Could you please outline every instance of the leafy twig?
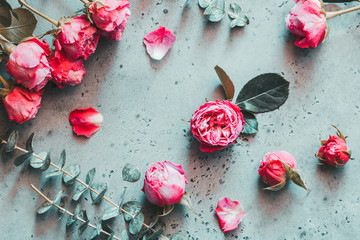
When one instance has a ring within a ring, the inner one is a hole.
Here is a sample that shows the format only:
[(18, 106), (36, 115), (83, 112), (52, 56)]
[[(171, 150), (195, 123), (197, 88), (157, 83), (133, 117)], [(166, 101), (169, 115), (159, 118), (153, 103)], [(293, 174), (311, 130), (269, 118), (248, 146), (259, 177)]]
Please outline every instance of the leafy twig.
[[(101, 194), (89, 185), (84, 182), (62, 168), (51, 162), (50, 161), (50, 165), (63, 173), (67, 175), (72, 179), (75, 178), (75, 182), (76, 181), (94, 193), (98, 195), (100, 195)], [(109, 203), (116, 207), (124, 213), (131, 217), (131, 218), (135, 218), (135, 216), (124, 209), (119, 205), (118, 205), (105, 196), (102, 196), (102, 200), (103, 199)], [(29, 151), (25, 149), (20, 147), (15, 144), (14, 149), (15, 149), (24, 153), (29, 153)], [(36, 158), (44, 162), (46, 161), (46, 158), (45, 158), (34, 153), (30, 154)], [(147, 224), (143, 223), (142, 225), (146, 228), (150, 230), (154, 233), (158, 232)], [(4, 140), (0, 139), (2, 145), (3, 144), (8, 144), (8, 142)], [(163, 239), (168, 240), (168, 238), (163, 235), (160, 235)]]
[[(47, 197), (39, 190), (32, 184), (31, 183), (31, 188), (47, 201), (49, 203), (60, 210), (60, 211), (65, 213), (73, 217), (77, 220), (78, 220), (83, 223), (84, 223), (87, 221), (77, 216), (66, 209), (62, 207), (55, 203)], [(112, 234), (108, 232), (102, 229), (101, 228), (101, 233), (105, 234), (109, 236)], [(89, 226), (96, 230), (97, 228), (96, 226), (90, 223), (88, 223), (88, 227)], [(118, 240), (122, 240), (118, 237), (113, 235), (113, 238)]]

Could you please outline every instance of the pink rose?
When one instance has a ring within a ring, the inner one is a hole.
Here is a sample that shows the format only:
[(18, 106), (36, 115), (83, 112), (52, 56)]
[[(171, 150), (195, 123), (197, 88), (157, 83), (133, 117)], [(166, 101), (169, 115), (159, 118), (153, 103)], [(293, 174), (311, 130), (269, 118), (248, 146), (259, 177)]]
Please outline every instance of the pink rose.
[(123, 32), (126, 27), (130, 14), (131, 16), (129, 1), (127, 0), (106, 0), (104, 1), (94, 1), (90, 4), (88, 9), (95, 24), (101, 31), (101, 34), (109, 40), (114, 40), (118, 41), (122, 39)]
[(340, 137), (336, 136), (329, 136), (329, 139), (325, 141), (322, 141), (322, 146), (319, 150), (317, 155), (316, 156), (324, 163), (335, 167), (339, 167), (345, 165), (348, 161), (350, 159), (351, 153), (350, 148), (346, 145), (346, 141)]
[(277, 152), (272, 152), (265, 155), (260, 164), (260, 166), (258, 172), (261, 178), (264, 182), (265, 183), (269, 185), (274, 185), (278, 184), (282, 182), (286, 179), (286, 171), (282, 163), (282, 162), (288, 165), (293, 169), (294, 169), (296, 165), (296, 161), (294, 157), (289, 153), (285, 151), (275, 151)]
[(295, 45), (302, 48), (313, 48), (317, 47), (319, 43), (323, 41), (328, 32), (326, 20), (326, 13), (323, 8), (323, 4), (321, 0), (295, 0), (296, 5), (292, 8), (290, 12), (285, 19), (287, 27), (291, 32), (297, 36), (297, 40), (295, 41)]
[(43, 88), (46, 84), (51, 78), (51, 68), (48, 62), (47, 57), (50, 53), (50, 49), (48, 44), (39, 40), (40, 39), (33, 38), (23, 42), (19, 44), (9, 56), (9, 60), (7, 64), (7, 71), (16, 81), (18, 83), (31, 90), (38, 91)]
[(228, 101), (220, 101), (216, 100), (215, 102), (208, 102), (201, 106), (191, 117), (191, 130), (194, 136), (200, 143), (200, 149), (205, 152), (212, 152), (223, 148), (234, 143), (243, 129), (245, 122), (238, 106)]
[(20, 86), (18, 86), (13, 89), (13, 91), (6, 96), (3, 100), (5, 108), (8, 113), (10, 120), (14, 120), (18, 123), (23, 123), (35, 117), (36, 114), (41, 105), (41, 96), (43, 91), (36, 92), (32, 92), (27, 89)]
[(58, 50), (64, 50), (67, 56), (75, 60), (82, 57), (86, 60), (96, 49), (98, 43), (99, 37), (97, 33), (97, 29), (88, 21), (85, 15), (81, 15), (67, 20), (61, 24), (55, 36), (56, 36), (55, 45)]
[(53, 80), (58, 87), (62, 88), (66, 85), (71, 85), (73, 86), (80, 83), (85, 76), (86, 71), (85, 71), (82, 59), (73, 60), (66, 57), (62, 51), (55, 51), (54, 55), (49, 59), (49, 63), (52, 69), (51, 70)]
[(165, 161), (151, 164), (148, 168), (145, 174), (144, 186), (142, 190), (145, 194), (148, 200), (153, 204), (161, 207), (167, 205), (171, 205), (176, 203), (180, 201), (183, 196), (185, 192), (185, 187), (188, 182), (184, 171), (181, 165), (176, 165), (170, 162)]
[(224, 198), (219, 199), (218, 204), (215, 210), (216, 213), (219, 219), (220, 225), (223, 232), (225, 233), (232, 230), (237, 229), (240, 222), (245, 215), (245, 211), (241, 204), (237, 201), (233, 201), (229, 198), (228, 197), (224, 197)]
[(100, 129), (101, 126), (103, 121), (103, 116), (99, 112), (92, 108), (86, 108), (82, 109), (76, 109), (71, 112), (69, 116), (69, 120), (71, 124), (73, 127), (73, 131), (78, 135), (89, 137)]

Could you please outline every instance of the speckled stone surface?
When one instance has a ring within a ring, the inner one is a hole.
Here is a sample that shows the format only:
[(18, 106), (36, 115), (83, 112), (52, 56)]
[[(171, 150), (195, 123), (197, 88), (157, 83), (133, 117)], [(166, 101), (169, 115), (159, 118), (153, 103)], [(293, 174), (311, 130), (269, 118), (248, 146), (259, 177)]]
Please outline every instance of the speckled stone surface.
[[(177, 206), (172, 214), (161, 219), (164, 233), (168, 235), (181, 231), (185, 239), (355, 239), (359, 238), (360, 209), (359, 160), (351, 161), (343, 170), (317, 166), (314, 156), (320, 146), (320, 139), (336, 132), (329, 124), (335, 124), (346, 134), (355, 159), (359, 159), (360, 139), (359, 119), (360, 111), (360, 57), (360, 13), (352, 13), (329, 20), (331, 30), (329, 38), (315, 50), (301, 49), (294, 46), (295, 38), (285, 29), (284, 18), (293, 5), (293, 1), (237, 1), (250, 18), (250, 24), (243, 29), (230, 30), (227, 17), (218, 23), (208, 23), (196, 1), (190, 0), (186, 7), (181, 6), (183, 1), (168, 0), (140, 1), (130, 0), (132, 14), (122, 42), (100, 41), (97, 51), (84, 63), (88, 74), (81, 85), (60, 90), (49, 83), (43, 96), (42, 106), (35, 119), (16, 127), (20, 133), (20, 143), (24, 144), (30, 133), (36, 132), (34, 143), (36, 151), (51, 151), (55, 162), (62, 149), (67, 149), (68, 163), (79, 163), (83, 169), (80, 178), (84, 179), (87, 171), (96, 166), (96, 180), (108, 183), (107, 197), (117, 201), (124, 187), (128, 187), (125, 200), (136, 199), (145, 203), (145, 197), (141, 191), (143, 178), (135, 183), (122, 182), (121, 170), (127, 162), (137, 165), (143, 174), (150, 163), (164, 160), (183, 165), (190, 182), (187, 188), (199, 217), (183, 206)], [(221, 66), (233, 80), (237, 91), (251, 78), (266, 72), (280, 73), (291, 82), (289, 99), (279, 110), (257, 115), (260, 126), (258, 134), (253, 137), (242, 136), (238, 144), (211, 154), (201, 153), (198, 143), (189, 132), (189, 124), (181, 119), (189, 119), (194, 111), (206, 101), (223, 97), (217, 76), (213, 68), (216, 64)], [(92, 233), (88, 230), (79, 237), (76, 227), (65, 229), (66, 217), (59, 220), (56, 211), (38, 217), (34, 211), (44, 201), (28, 186), (33, 183), (52, 197), (62, 188), (71, 195), (74, 188), (62, 186), (60, 178), (44, 179), (44, 173), (25, 167), (15, 168), (12, 162), (0, 161), (0, 215), (1, 239), (86, 239)], [(257, 172), (260, 160), (268, 151), (287, 150), (298, 160), (298, 168), (303, 171), (311, 192), (307, 192), (292, 183), (279, 192), (265, 192)], [(67, 119), (71, 110), (84, 107), (94, 107), (104, 115), (104, 124), (90, 140), (74, 135)], [(238, 229), (225, 234), (221, 232), (214, 210), (218, 199), (225, 196), (241, 202), (247, 213)], [(162, 25), (174, 31), (177, 41), (162, 61), (152, 61), (146, 53), (142, 42), (144, 35)], [(82, 8), (81, 2), (73, 0), (38, 0), (29, 3), (56, 19)], [(91, 206), (91, 200), (87, 194), (80, 200), (91, 220), (97, 219), (110, 204), (103, 202), (97, 207)], [(6, 112), (1, 104), (0, 111), (1, 134), (10, 125)], [(119, 218), (111, 223), (118, 236), (124, 228), (123, 221)], [(44, 32), (52, 26), (40, 18), (36, 34)], [(333, 10), (355, 5), (338, 4), (329, 6)], [(10, 1), (14, 7), (19, 6), (16, 1)]]

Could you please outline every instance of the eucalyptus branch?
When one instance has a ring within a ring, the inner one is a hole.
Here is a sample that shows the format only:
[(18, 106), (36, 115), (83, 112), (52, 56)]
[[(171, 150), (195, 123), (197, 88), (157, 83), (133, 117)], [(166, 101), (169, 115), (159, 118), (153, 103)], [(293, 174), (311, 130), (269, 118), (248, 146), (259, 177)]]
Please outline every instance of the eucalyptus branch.
[[(39, 190), (32, 184), (31, 183), (31, 188), (47, 201), (49, 203), (61, 211), (73, 217), (77, 220), (78, 220), (83, 223), (87, 223), (85, 222), (87, 221), (77, 216), (66, 209), (62, 207), (55, 203), (47, 197)], [(102, 229), (101, 228), (101, 233), (105, 234), (109, 236), (111, 236), (111, 233), (108, 232)], [(87, 225), (96, 230), (97, 228), (96, 226), (90, 223)], [(121, 240), (120, 238), (114, 235), (113, 234), (113, 238), (117, 240)]]
[(21, 4), (19, 5), (23, 5), (38, 15), (45, 19), (53, 24), (58, 27), (59, 26), (59, 22), (51, 18), (40, 12), (31, 6), (23, 0), (19, 0), (17, 1)]
[[(101, 194), (88, 184), (87, 184), (61, 167), (55, 164), (50, 161), (49, 165), (53, 167), (65, 174), (79, 183), (94, 193), (99, 196)], [(15, 141), (13, 148), (14, 149), (22, 152), (25, 154), (29, 154), (45, 163), (47, 159), (32, 152), (18, 146)], [(103, 195), (100, 197), (106, 201), (116, 207), (124, 213), (131, 217), (131, 218), (135, 218), (135, 216), (124, 209), (119, 205), (115, 203), (111, 200)], [(154, 233), (158, 232), (157, 231), (145, 223), (141, 223), (145, 228), (150, 230)], [(0, 140), (1, 144), (9, 145), (8, 141), (1, 139)], [(163, 235), (159, 235), (165, 240), (169, 239)]]

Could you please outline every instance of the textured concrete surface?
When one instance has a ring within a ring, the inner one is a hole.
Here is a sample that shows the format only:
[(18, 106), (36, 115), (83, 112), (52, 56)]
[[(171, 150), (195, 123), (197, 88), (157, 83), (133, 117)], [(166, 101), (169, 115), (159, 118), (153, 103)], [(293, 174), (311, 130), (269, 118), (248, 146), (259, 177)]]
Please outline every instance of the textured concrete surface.
[[(302, 50), (293, 45), (295, 38), (285, 29), (284, 18), (293, 5), (292, 0), (260, 1), (237, 1), (250, 16), (250, 24), (244, 29), (229, 30), (229, 19), (225, 18), (219, 23), (208, 23), (195, 0), (190, 0), (186, 7), (181, 7), (183, 1), (166, 0), (146, 1), (130, 1), (132, 14), (122, 42), (101, 41), (97, 50), (86, 62), (87, 75), (81, 85), (60, 90), (49, 84), (43, 96), (43, 105), (35, 119), (16, 127), (20, 132), (22, 145), (30, 133), (35, 131), (35, 150), (50, 150), (53, 156), (58, 156), (63, 148), (67, 149), (68, 163), (78, 163), (82, 166), (81, 180), (89, 169), (96, 167), (96, 180), (107, 182), (109, 190), (107, 196), (117, 201), (124, 187), (128, 188), (125, 200), (135, 199), (145, 201), (141, 188), (143, 179), (135, 183), (122, 182), (121, 171), (126, 163), (136, 164), (144, 172), (151, 162), (168, 160), (183, 165), (190, 182), (187, 188), (199, 216), (179, 205), (171, 215), (161, 219), (165, 235), (183, 231), (185, 239), (357, 239), (360, 233), (360, 187), (358, 183), (359, 160), (351, 161), (343, 170), (317, 166), (314, 155), (320, 146), (320, 139), (336, 132), (329, 124), (335, 124), (349, 137), (348, 142), (353, 151), (353, 157), (359, 159), (360, 140), (359, 119), (360, 13), (352, 13), (329, 20), (331, 31), (329, 38), (315, 50)], [(223, 67), (235, 83), (237, 91), (251, 78), (266, 72), (280, 73), (291, 82), (289, 99), (279, 110), (257, 115), (260, 126), (258, 134), (253, 137), (243, 136), (238, 144), (212, 154), (201, 153), (198, 142), (189, 134), (189, 125), (180, 119), (189, 119), (191, 115), (205, 100), (223, 97), (214, 68), (215, 64)], [(91, 234), (89, 230), (79, 237), (75, 228), (65, 229), (65, 219), (58, 220), (55, 210), (44, 216), (36, 216), (35, 211), (42, 201), (29, 187), (31, 183), (43, 189), (46, 194), (53, 196), (62, 188), (71, 194), (72, 188), (62, 187), (60, 178), (45, 180), (42, 172), (24, 167), (15, 168), (12, 162), (0, 161), (0, 193), (1, 239), (84, 239)], [(257, 173), (260, 160), (268, 151), (286, 150), (293, 154), (312, 191), (309, 193), (292, 183), (279, 192), (265, 192)], [(68, 121), (68, 115), (72, 109), (92, 106), (104, 114), (104, 122), (99, 132), (89, 139), (75, 136)], [(142, 43), (144, 35), (159, 26), (165, 26), (175, 32), (177, 40), (165, 58), (159, 62), (150, 60)], [(214, 211), (218, 199), (225, 196), (241, 202), (247, 214), (237, 230), (224, 234), (220, 230)], [(80, 9), (82, 5), (74, 0), (52, 1), (28, 1), (42, 11), (56, 19)], [(111, 205), (103, 201), (99, 207), (92, 207), (88, 195), (80, 201), (92, 220), (101, 215), (103, 210)], [(0, 105), (1, 133), (10, 125), (4, 108)], [(47, 31), (51, 24), (40, 19), (36, 34)], [(118, 235), (124, 227), (119, 218), (111, 223)], [(333, 10), (346, 7), (340, 4), (329, 6)], [(14, 7), (18, 6), (17, 1), (10, 1)]]

